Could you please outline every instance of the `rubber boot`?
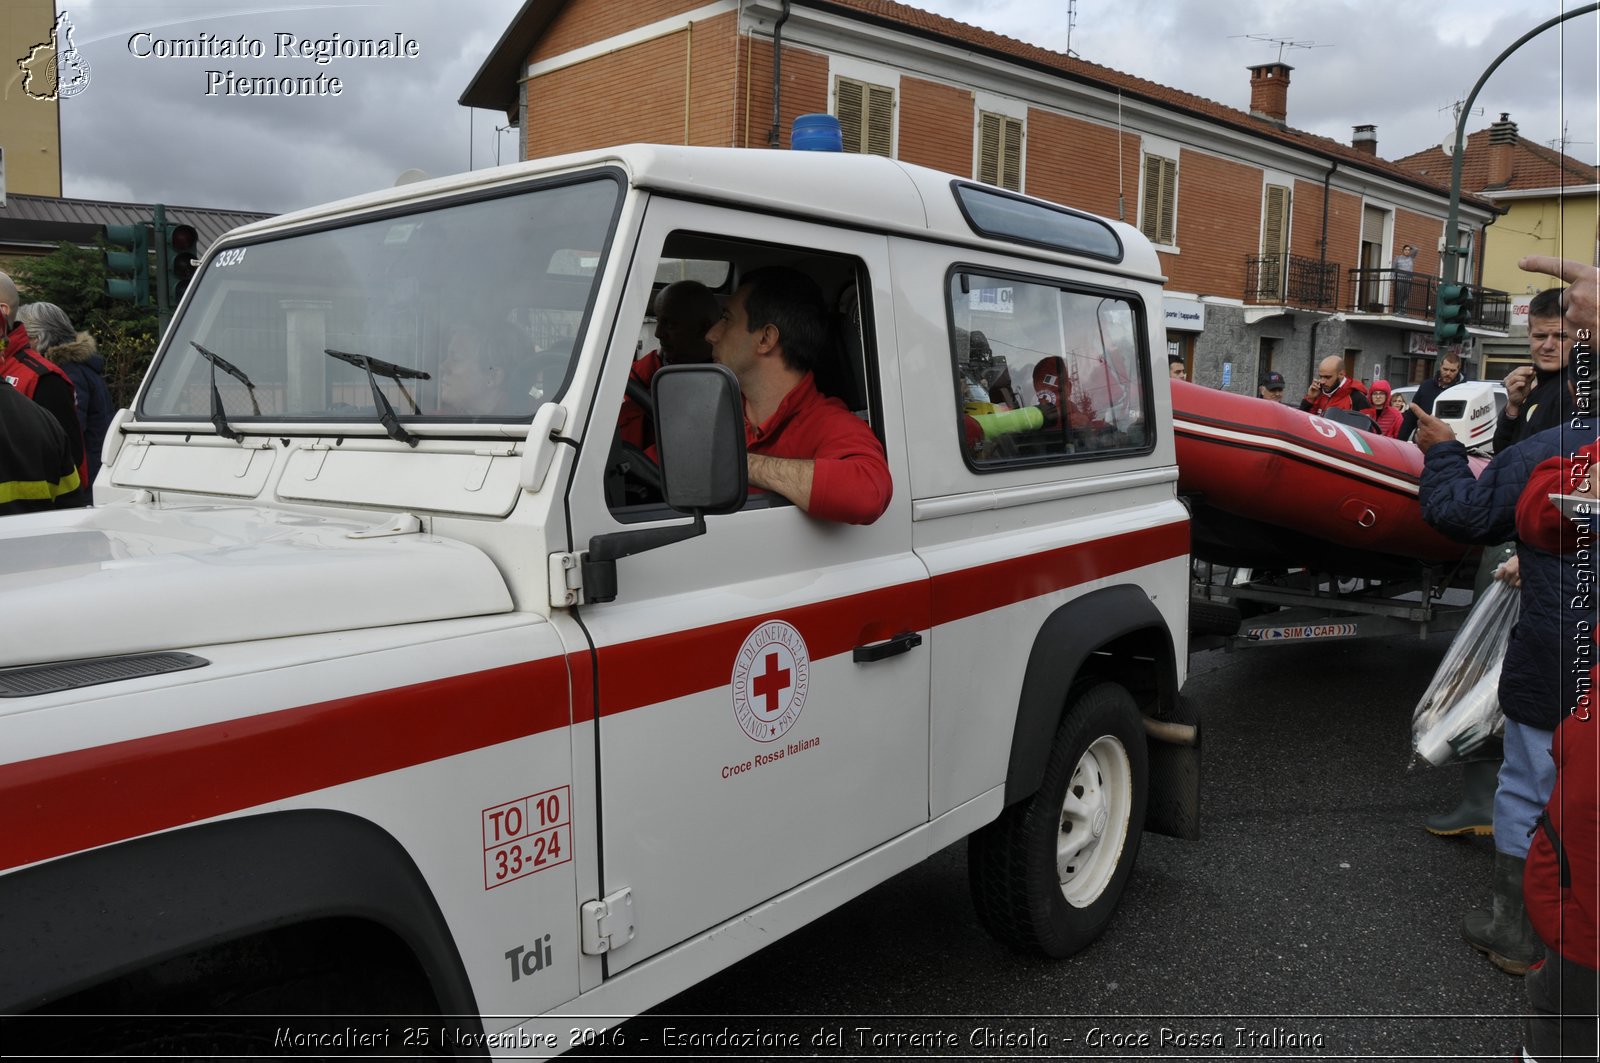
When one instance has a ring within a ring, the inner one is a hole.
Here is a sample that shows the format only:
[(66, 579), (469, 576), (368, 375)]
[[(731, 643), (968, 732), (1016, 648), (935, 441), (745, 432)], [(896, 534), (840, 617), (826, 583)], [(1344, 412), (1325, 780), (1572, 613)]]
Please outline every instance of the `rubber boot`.
[(1456, 836), (1460, 835), (1493, 836), (1493, 809), (1500, 760), (1477, 760), (1462, 763), (1462, 799), (1456, 808), (1448, 812), (1431, 816), (1425, 820), (1425, 827), (1430, 833), (1440, 836)]
[(1486, 956), (1500, 970), (1520, 977), (1526, 974), (1530, 964), (1543, 955), (1543, 946), (1529, 923), (1524, 904), (1522, 887), (1525, 859), (1496, 851), (1494, 864), (1492, 909), (1471, 911), (1463, 918), (1462, 935), (1469, 945)]

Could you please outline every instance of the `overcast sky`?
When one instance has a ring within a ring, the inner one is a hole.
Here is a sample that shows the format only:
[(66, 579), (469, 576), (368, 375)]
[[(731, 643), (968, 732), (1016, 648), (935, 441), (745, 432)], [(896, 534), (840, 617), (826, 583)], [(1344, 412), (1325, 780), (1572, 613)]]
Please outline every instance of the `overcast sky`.
[[(74, 43), (91, 71), (87, 88), (61, 104), (65, 195), (279, 212), (391, 185), (402, 171), (414, 167), (436, 176), (516, 160), (516, 143), (501, 114), (463, 109), (456, 101), (520, 6), (522, 0), (370, 0), (366, 3), (271, 4), (229, 0), (57, 0), (75, 27)], [(1445, 140), (1452, 127), (1451, 109), (1503, 47), (1541, 22), (1582, 4), (1567, 0), (1533, 0), (1524, 3), (1400, 0), (1231, 0), (1227, 4), (1176, 0), (1079, 0), (1069, 46), (1079, 57), (1245, 110), (1249, 101), (1246, 67), (1278, 58), (1279, 46), (1242, 37), (1251, 34), (1317, 45), (1285, 48), (1282, 58), (1293, 67), (1288, 107), (1290, 125), (1347, 142), (1356, 124), (1377, 124), (1380, 154), (1391, 159)], [(1509, 112), (1523, 136), (1541, 143), (1568, 136), (1567, 153), (1590, 163), (1596, 159), (1600, 16), (1582, 15), (1536, 38), (1499, 68), (1479, 96), (1469, 132)], [(1069, 49), (1066, 0), (921, 0), (918, 6), (1061, 52)], [(415, 58), (336, 59), (327, 64), (273, 55), (278, 33), (304, 37), (405, 38), (417, 42)], [(230, 69), (243, 76), (338, 77), (342, 93), (291, 99), (227, 95), (205, 72)], [(192, 59), (152, 56), (153, 41), (198, 37), (262, 40), (264, 57)]]

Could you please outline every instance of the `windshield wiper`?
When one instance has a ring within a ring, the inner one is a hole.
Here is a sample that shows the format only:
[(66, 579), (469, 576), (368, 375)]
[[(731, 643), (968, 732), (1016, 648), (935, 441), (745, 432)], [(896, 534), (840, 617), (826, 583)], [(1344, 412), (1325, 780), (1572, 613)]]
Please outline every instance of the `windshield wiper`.
[(419, 438), (406, 430), (399, 422), (392, 406), (377, 385), (375, 374), (385, 376), (394, 380), (411, 405), (414, 414), (420, 413), (420, 405), (404, 386), (403, 379), (430, 380), (430, 375), (426, 372), (402, 366), (362, 354), (325, 349), (325, 354), (366, 370), (376, 409), (380, 412), (379, 420), (388, 435), (392, 438), (414, 448), (418, 445)]
[(252, 405), (254, 415), (259, 416), (261, 411), (255, 395), (255, 386), (246, 374), (224, 358), (214, 353), (192, 339), (191, 344), (211, 365), (210, 393), (211, 409), (211, 422), (219, 436), (237, 442), (245, 437), (229, 426), (215, 379), (215, 372), (218, 367), (241, 382), (247, 389)]

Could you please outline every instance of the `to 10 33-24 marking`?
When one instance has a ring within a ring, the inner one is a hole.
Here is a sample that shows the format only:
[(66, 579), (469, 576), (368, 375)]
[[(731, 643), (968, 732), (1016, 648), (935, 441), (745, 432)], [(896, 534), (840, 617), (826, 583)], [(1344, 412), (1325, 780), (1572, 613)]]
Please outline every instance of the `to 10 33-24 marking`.
[(569, 861), (571, 855), (570, 787), (562, 786), (530, 795), (484, 810), (480, 819), (484, 846), (484, 882), (488, 889)]

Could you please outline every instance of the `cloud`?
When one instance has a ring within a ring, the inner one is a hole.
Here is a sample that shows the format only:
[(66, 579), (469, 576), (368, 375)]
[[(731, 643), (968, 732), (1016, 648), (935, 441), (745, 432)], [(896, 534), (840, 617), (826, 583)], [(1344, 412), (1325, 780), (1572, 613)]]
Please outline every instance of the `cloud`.
[[(1283, 46), (1281, 58), (1292, 67), (1288, 122), (1295, 127), (1348, 143), (1353, 125), (1377, 124), (1382, 155), (1395, 158), (1441, 142), (1452, 128), (1452, 108), (1504, 47), (1562, 9), (1548, 0), (1518, 10), (1479, 0), (1441, 7), (1415, 0), (1343, 0), (1310, 4), (1278, 0), (1239, 0), (1226, 6), (1162, 0), (1079, 0), (1070, 46), (1081, 58), (1242, 110), (1250, 107), (1247, 67), (1280, 59), (1279, 45), (1246, 36), (1315, 43), (1316, 47)], [(1564, 120), (1574, 141), (1567, 153), (1592, 163), (1596, 156), (1597, 16), (1583, 14), (1527, 43), (1495, 72), (1477, 100), (1469, 131), (1487, 126), (1502, 112), (1510, 112), (1525, 137), (1542, 143), (1560, 136)], [(1066, 50), (1067, 4), (1061, 0), (920, 0), (927, 9), (1059, 51)]]
[[(62, 105), (64, 175), (68, 195), (124, 185), (135, 199), (275, 212), (386, 187), (408, 166), (444, 175), (493, 162), (493, 128), (504, 116), (461, 108), (455, 101), (519, 5), (517, 0), (458, 0), (441, 5), (417, 0), (310, 7), (149, 2), (134, 6), (91, 0), (67, 8), (77, 28), (76, 40), (93, 72), (90, 88)], [(286, 53), (277, 34), (315, 41), (416, 41), (417, 58), (336, 57), (324, 63)], [(298, 88), (321, 76), (320, 91), (294, 96), (243, 95), (259, 78)], [(261, 54), (236, 55), (241, 40)]]
[[(408, 167), (442, 175), (494, 164), (497, 142), (507, 162), (516, 158), (515, 135), (495, 132), (504, 115), (462, 108), (455, 102), (521, 6), (521, 0), (378, 0), (357, 4), (267, 4), (237, 0), (59, 0), (93, 73), (89, 88), (60, 106), (66, 194), (269, 211), (287, 210), (389, 186)], [(1224, 6), (1164, 0), (1079, 0), (1069, 46), (1085, 59), (1244, 110), (1249, 106), (1248, 66), (1277, 59), (1278, 46), (1244, 38), (1245, 33), (1315, 42), (1322, 48), (1285, 48), (1283, 59), (1294, 67), (1289, 95), (1289, 124), (1348, 143), (1353, 125), (1377, 124), (1380, 152), (1391, 159), (1440, 142), (1451, 129), (1451, 107), (1507, 43), (1561, 10), (1554, 0), (1537, 0), (1529, 11), (1482, 0), (1440, 6), (1418, 0), (1243, 0)], [(1596, 153), (1596, 15), (1584, 15), (1540, 37), (1499, 68), (1480, 96), (1469, 129), (1483, 128), (1507, 111), (1527, 138), (1543, 143), (1570, 132), (1569, 154), (1592, 162)], [(1066, 0), (918, 0), (926, 9), (1062, 52), (1069, 45)], [(387, 38), (399, 33), (418, 42), (418, 59), (338, 58), (325, 64), (276, 54), (276, 33), (314, 38)], [(234, 71), (237, 77), (339, 77), (342, 94), (286, 98), (207, 94), (207, 70)], [(143, 31), (151, 41), (261, 41), (263, 57), (139, 58), (128, 48), (131, 35)]]

